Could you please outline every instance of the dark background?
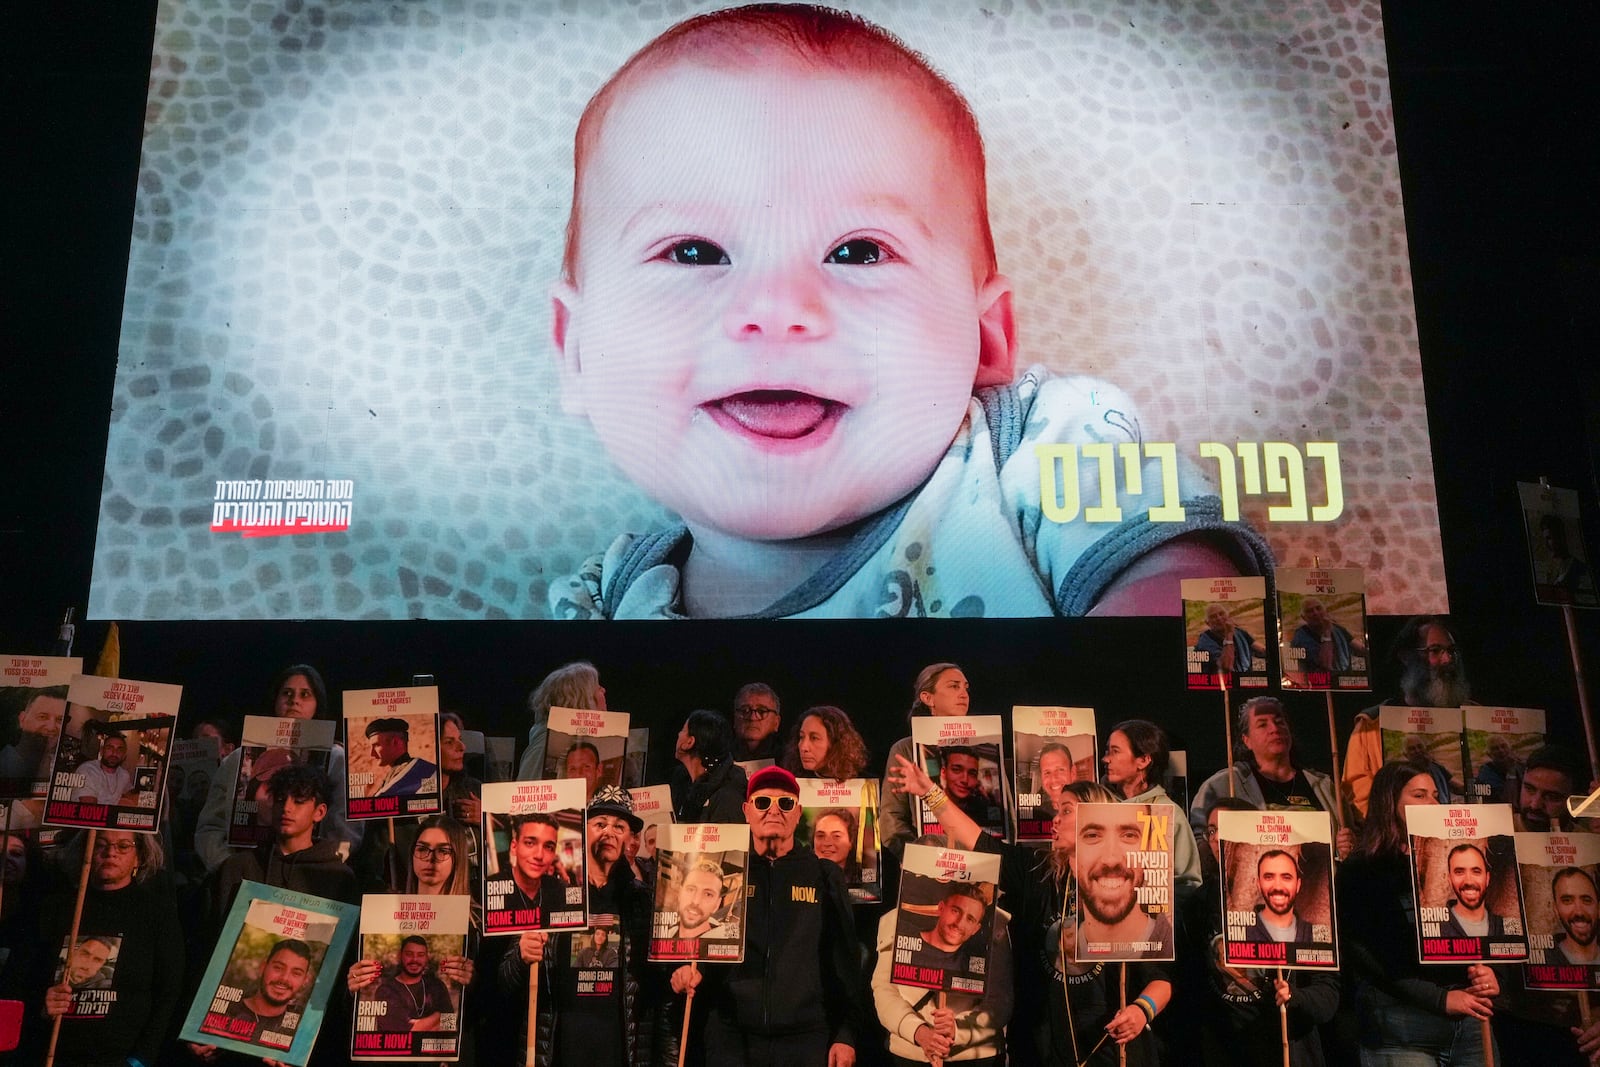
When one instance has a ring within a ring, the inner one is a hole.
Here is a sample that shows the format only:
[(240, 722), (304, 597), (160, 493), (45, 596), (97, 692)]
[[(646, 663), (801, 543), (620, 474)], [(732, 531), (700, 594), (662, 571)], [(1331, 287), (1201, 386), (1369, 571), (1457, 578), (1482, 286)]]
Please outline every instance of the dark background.
[[(1600, 46), (1600, 5), (1409, 1), (1385, 5), (1385, 27), (1450, 600), (1478, 700), (1549, 709), (1552, 733), (1581, 744), (1577, 694), (1560, 610), (1535, 607), (1515, 483), (1544, 476), (1581, 492), (1587, 529), (1593, 531), (1600, 455), (1600, 378), (1594, 369), (1600, 320), (1600, 83), (1592, 71)], [(1134, 715), (1162, 722), (1201, 771), (1223, 763), (1220, 698), (1184, 691), (1181, 627), (1176, 619), (718, 623), (134, 623), (121, 626), (124, 676), (183, 683), (185, 718), (269, 712), (267, 688), (277, 667), (304, 659), (322, 668), (331, 691), (403, 683), (416, 671), (436, 674), (445, 703), (491, 733), (526, 734), (525, 694), (549, 668), (582, 657), (599, 666), (612, 706), (655, 728), (652, 780), (661, 780), (671, 736), (693, 706), (728, 710), (736, 686), (754, 678), (773, 684), (790, 714), (814, 703), (838, 703), (853, 715), (880, 760), (903, 728), (916, 670), (934, 660), (961, 662), (973, 684), (973, 713), (1000, 713), (1017, 703), (1095, 706), (1101, 728)], [(48, 652), (64, 608), (86, 604), (116, 356), (155, 4), (21, 4), (9, 12), (4, 69), (6, 128), (0, 355), (0, 433), (5, 458), (0, 507), (0, 653)], [(1321, 694), (1289, 697), (1304, 756), (1325, 767), (1328, 743)], [(1576, 613), (1583, 655), (1600, 672), (1600, 613)], [(93, 664), (107, 626), (81, 622), (75, 651)], [(1341, 742), (1354, 712), (1373, 699), (1352, 693), (1338, 696)], [(1383, 650), (1402, 619), (1373, 619), (1373, 647)], [(1395, 689), (1386, 665), (1376, 679), (1380, 694)]]

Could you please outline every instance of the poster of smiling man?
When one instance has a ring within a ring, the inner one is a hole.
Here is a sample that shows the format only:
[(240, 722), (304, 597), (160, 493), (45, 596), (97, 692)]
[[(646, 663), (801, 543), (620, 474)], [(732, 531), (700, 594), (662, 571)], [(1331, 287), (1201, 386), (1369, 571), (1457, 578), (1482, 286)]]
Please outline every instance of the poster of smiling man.
[(83, 671), (81, 657), (0, 656), (0, 728), (5, 746), (0, 748), (0, 799), (46, 798), (57, 740), (65, 720), (69, 682)]
[(1078, 894), (1076, 957), (1078, 963), (1174, 959), (1173, 833), (1178, 810), (1171, 804), (1122, 803), (1118, 804), (1082, 803), (1076, 807)]
[(1076, 781), (1096, 781), (1098, 777), (1098, 751), (1093, 708), (1015, 706), (1012, 712), (1013, 740), (1013, 764), (1017, 774), (1014, 825), (1016, 842), (1049, 841), (1052, 837), (1052, 821), (1058, 808), (1061, 788)]
[(43, 818), (46, 824), (157, 833), (171, 744), (175, 731), (182, 687), (175, 685), (78, 675), (69, 684), (65, 725), (58, 737), (50, 788)]
[(1515, 839), (1528, 930), (1529, 958), (1524, 970), (1525, 985), (1531, 990), (1600, 990), (1600, 884), (1600, 835), (1582, 832), (1564, 833), (1517, 832)]
[(748, 824), (662, 824), (657, 852), (657, 878), (649, 958), (651, 962), (741, 963), (744, 953), (744, 925), (750, 833)]
[(1248, 968), (1271, 967), (1336, 970), (1338, 963), (1333, 885), (1332, 828), (1329, 814), (1321, 811), (1287, 812), (1221, 811), (1216, 823), (1223, 846), (1223, 889), (1225, 964)]
[(1503, 804), (1471, 805), (1409, 805), (1405, 810), (1417, 910), (1418, 955), (1422, 963), (1489, 963), (1527, 960), (1529, 952), (1511, 806)]
[(548, 781), (485, 783), (482, 794), (484, 925), (490, 935), (583, 929), (588, 926), (585, 828), (586, 784), (581, 778)]
[(1001, 858), (998, 854), (907, 844), (904, 854), (890, 982), (897, 984), (975, 996), (984, 994), (989, 973), (988, 956), (996, 918), (995, 905)]
[(469, 895), (428, 896), (367, 894), (362, 901), (360, 927), (360, 960), (352, 969), (350, 984), (354, 986), (358, 967), (364, 983), (356, 992), (351, 1049), (352, 1061), (388, 1061), (433, 1062), (458, 1060), (461, 1048), (463, 998), (468, 977), (468, 938), (472, 900)]

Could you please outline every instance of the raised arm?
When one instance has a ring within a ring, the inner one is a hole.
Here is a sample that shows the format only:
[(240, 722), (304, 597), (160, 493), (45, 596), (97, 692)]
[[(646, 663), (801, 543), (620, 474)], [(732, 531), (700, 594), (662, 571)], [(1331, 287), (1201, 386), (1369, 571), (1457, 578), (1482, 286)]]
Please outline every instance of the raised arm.
[(972, 849), (983, 832), (979, 825), (950, 801), (943, 789), (935, 785), (923, 769), (914, 762), (900, 755), (895, 755), (887, 776), (894, 792), (914, 798), (925, 798), (954, 847), (961, 849)]

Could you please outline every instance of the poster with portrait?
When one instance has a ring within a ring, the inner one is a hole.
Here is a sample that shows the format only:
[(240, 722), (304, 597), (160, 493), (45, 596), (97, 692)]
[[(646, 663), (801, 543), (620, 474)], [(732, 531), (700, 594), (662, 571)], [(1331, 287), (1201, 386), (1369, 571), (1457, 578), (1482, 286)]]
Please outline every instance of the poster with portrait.
[(634, 805), (634, 814), (644, 822), (640, 834), (639, 858), (653, 859), (659, 846), (661, 827), (673, 824), (673, 807), (669, 785), (631, 787), (627, 790)]
[(69, 682), (66, 718), (56, 746), (49, 797), (45, 805), (44, 822), (59, 827), (87, 827), (157, 833), (170, 748), (175, 733), (182, 689), (181, 685), (77, 675)]
[(1183, 606), (1187, 687), (1192, 690), (1220, 689), (1265, 690), (1269, 683), (1269, 623), (1266, 610), (1266, 579), (1262, 577), (1185, 578), (1179, 583)]
[(1318, 691), (1357, 691), (1370, 689), (1370, 658), (1366, 621), (1364, 572), (1354, 568), (1281, 568), (1275, 571), (1280, 662), (1283, 688)]
[(0, 799), (46, 798), (57, 741), (65, 721), (69, 685), (73, 677), (82, 674), (82, 658), (20, 655), (0, 655), (0, 729), (4, 729), (4, 747), (0, 749)]
[(485, 933), (492, 935), (582, 929), (588, 925), (585, 831), (586, 784), (581, 778), (484, 784), (482, 795), (482, 864)]
[(272, 804), (269, 790), (272, 777), (287, 765), (306, 764), (328, 771), (337, 725), (331, 720), (285, 718), (249, 715), (245, 717), (241, 733), (240, 758), (234, 784), (232, 808), (227, 837), (228, 845), (236, 847), (253, 847), (274, 837), (277, 829), (271, 823)]
[(604, 785), (621, 785), (624, 760), (629, 733), (629, 715), (625, 713), (552, 707), (549, 714), (547, 738), (542, 776), (547, 779), (577, 779), (585, 782), (587, 787), (585, 801)]
[(167, 790), (174, 812), (188, 812), (197, 815), (207, 796), (220, 764), (221, 740), (214, 736), (182, 738), (172, 742), (168, 763)]
[(1223, 847), (1224, 963), (1230, 967), (1338, 970), (1338, 958), (1333, 883), (1332, 826), (1330, 814), (1320, 811), (1220, 811), (1216, 821)]
[[(917, 762), (935, 783), (942, 787), (952, 802), (977, 823), (985, 832), (1004, 840), (1009, 829), (1007, 813), (1009, 791), (1003, 756), (1003, 729), (1000, 715), (951, 717), (917, 716), (910, 721)], [(923, 798), (913, 806), (921, 833), (935, 832), (939, 822)]]
[(1516, 854), (1523, 889), (1529, 957), (1523, 973), (1526, 987), (1531, 990), (1600, 990), (1600, 887), (1600, 835), (1585, 832), (1515, 833)]
[(415, 686), (343, 692), (349, 820), (430, 815), (442, 811), (439, 760), (438, 688), (434, 686)]
[(989, 952), (995, 921), (995, 902), (1002, 858), (997, 854), (909, 844), (904, 848), (890, 979), (891, 983), (980, 997), (986, 990)]
[(750, 836), (748, 824), (664, 824), (657, 850), (657, 876), (648, 961), (655, 962), (737, 963), (743, 960)]
[(1578, 494), (1575, 490), (1518, 482), (1518, 490), (1529, 546), (1536, 602), (1544, 605), (1600, 608), (1600, 597), (1582, 527)]
[(1078, 890), (1075, 958), (1078, 963), (1174, 959), (1173, 842), (1178, 820), (1183, 817), (1174, 805), (1165, 803), (1080, 803), (1076, 809)]
[(819, 857), (834, 863), (841, 868), (852, 900), (872, 903), (881, 899), (879, 871), (879, 840), (877, 831), (878, 781), (864, 778), (838, 780), (806, 778), (798, 780), (801, 817), (796, 829), (796, 847), (809, 848)]
[(1417, 907), (1418, 951), (1420, 963), (1492, 963), (1527, 960), (1528, 943), (1511, 805), (1503, 804), (1414, 805), (1404, 808)]
[(1530, 754), (1545, 743), (1546, 717), (1544, 710), (1470, 705), (1462, 708), (1469, 774), (1467, 800), (1472, 803), (1519, 803), (1519, 797), (1508, 794), (1508, 784), (1521, 778)]
[(1428, 765), (1435, 777), (1448, 782), (1448, 796), (1440, 794), (1441, 804), (1465, 795), (1463, 740), (1464, 716), (1461, 708), (1436, 708), (1384, 705), (1378, 710), (1382, 750), (1385, 761), (1400, 759)]
[(183, 1040), (301, 1067), (308, 1062), (332, 992), (344, 979), (339, 965), (359, 924), (359, 907), (245, 880), (238, 891), (178, 1037)]
[(622, 775), (622, 786), (628, 790), (644, 786), (650, 735), (649, 727), (634, 727), (629, 730)]
[(1062, 787), (1076, 781), (1096, 781), (1098, 750), (1093, 709), (1072, 707), (1016, 706), (1012, 709), (1013, 762), (1017, 778), (1013, 829), (1017, 843), (1051, 840), (1057, 798)]
[(351, 1061), (393, 1061), (436, 1062), (457, 1060), (460, 1056), (464, 988), (458, 980), (460, 963), (468, 957), (468, 937), (472, 899), (469, 895), (394, 895), (368, 894), (363, 897), (360, 912), (360, 959), (380, 964), (379, 981), (356, 992), (352, 1026)]
[(619, 977), (620, 957), (620, 931), (618, 915), (606, 913), (592, 914), (589, 930), (572, 933), (569, 938), (566, 979), (571, 995), (580, 1002), (592, 999), (601, 1002), (614, 995)]
[(76, 940), (69, 945), (69, 937), (63, 937), (52, 978), (53, 987), (65, 983), (74, 995), (70, 1008), (62, 1018), (69, 1019), (103, 1019), (112, 1011), (117, 1000), (115, 978), (124, 934), (100, 932), (85, 927), (80, 929)]

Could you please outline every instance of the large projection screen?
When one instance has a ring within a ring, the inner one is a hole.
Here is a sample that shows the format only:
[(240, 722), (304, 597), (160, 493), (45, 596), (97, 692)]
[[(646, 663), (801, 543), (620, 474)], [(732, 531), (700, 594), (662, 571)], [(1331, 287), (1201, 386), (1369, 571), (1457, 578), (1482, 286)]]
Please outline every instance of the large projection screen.
[[(672, 402), (639, 389), (577, 402), (552, 330), (573, 184), (573, 132), (588, 100), (629, 56), (679, 20), (724, 4), (374, 2), (162, 3), (159, 10), (89, 612), (122, 619), (570, 618), (560, 591), (625, 532), (683, 562), (678, 514), (700, 507), (696, 553), (726, 534), (717, 499), (784, 509), (796, 494), (783, 447), (744, 467), (674, 450)], [(1047, 0), (1034, 4), (880, 0), (839, 5), (880, 25), (925, 56), (971, 103), (988, 151), (988, 209), (999, 271), (1011, 282), (1017, 379), (1031, 367), (1080, 382), (1084, 402), (1135, 443), (1122, 449), (1036, 451), (1027, 435), (992, 481), (1019, 500), (984, 501), (981, 486), (957, 502), (996, 509), (1019, 543), (1001, 552), (982, 525), (939, 544), (943, 571), (1023, 584), (997, 558), (1046, 556), (1036, 541), (1071, 526), (1077, 553), (1111, 527), (1131, 448), (1157, 501), (1167, 464), (1232, 506), (1282, 565), (1362, 567), (1373, 614), (1442, 610), (1446, 596), (1379, 4), (1288, 0), (1213, 5)], [(795, 396), (806, 373), (771, 370), (791, 355), (768, 352), (745, 400), (717, 401), (720, 424), (754, 422), (786, 439), (827, 421), (856, 455), (830, 458), (827, 471), (859, 471), (864, 455), (906, 473), (898, 429), (865, 444), (847, 421), (880, 399), (908, 430), (949, 399), (891, 386), (889, 371), (874, 364), (850, 398)], [(767, 165), (728, 145), (733, 119), (713, 130), (652, 131), (631, 186), (648, 200), (659, 173), (681, 182), (689, 158), (721, 195), (759, 200), (784, 240), (838, 206), (809, 196), (803, 150)], [(769, 615), (1029, 615), (1028, 597), (940, 597), (882, 579), (886, 596)], [(898, 502), (867, 495), (842, 528), (802, 539), (815, 552), (890, 520)], [(896, 350), (896, 319), (867, 314), (865, 360)], [(760, 111), (773, 128), (816, 116), (807, 104)], [(738, 528), (729, 537), (764, 547), (791, 534)], [(663, 112), (702, 126), (714, 120), (676, 99)], [(890, 156), (888, 131), (859, 150), (867, 160)], [(716, 357), (710, 346), (674, 357), (693, 370)], [(732, 93), (727, 108), (751, 112), (760, 93)], [(674, 320), (689, 304), (660, 304), (663, 338)], [(761, 258), (730, 242), (734, 270)], [(1062, 577), (1039, 562), (1047, 595)], [(925, 462), (940, 478), (943, 444)], [(818, 155), (854, 158), (834, 142)]]

